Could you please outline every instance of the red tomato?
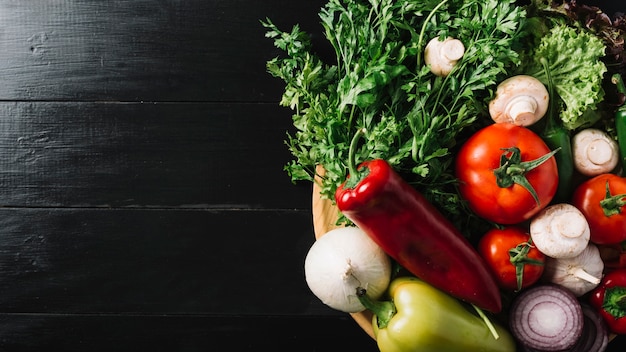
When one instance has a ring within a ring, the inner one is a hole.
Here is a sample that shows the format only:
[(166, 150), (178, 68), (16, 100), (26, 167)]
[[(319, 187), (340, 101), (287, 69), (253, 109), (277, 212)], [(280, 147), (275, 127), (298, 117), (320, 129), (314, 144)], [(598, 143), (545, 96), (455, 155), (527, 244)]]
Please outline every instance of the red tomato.
[[(553, 156), (533, 168), (527, 164), (549, 154), (551, 150), (539, 136), (528, 128), (507, 123), (494, 123), (480, 130), (470, 137), (461, 147), (456, 159), (456, 176), (461, 181), (459, 187), (461, 196), (467, 200), (470, 207), (478, 216), (499, 224), (517, 224), (529, 219), (548, 205), (556, 193), (558, 182), (558, 171), (556, 162)], [(518, 172), (518, 176), (507, 179), (501, 176), (497, 177), (496, 172), (501, 166), (508, 167), (508, 171), (499, 173), (505, 175)], [(535, 192), (537, 200), (529, 190), (519, 183), (527, 179), (529, 186)], [(507, 162), (502, 161), (503, 156), (510, 158)], [(517, 155), (513, 152), (517, 148)]]
[(513, 226), (502, 229), (493, 229), (487, 232), (479, 241), (477, 249), (480, 254), (485, 260), (493, 273), (499, 286), (505, 290), (518, 291), (531, 285), (538, 281), (543, 273), (545, 261), (545, 255), (530, 243), (531, 239), (530, 234), (520, 227)]
[(626, 179), (618, 176), (614, 174), (606, 173), (594, 177), (582, 183), (575, 189), (572, 200), (572, 204), (578, 208), (585, 216), (590, 228), (590, 240), (597, 244), (616, 244), (626, 240), (626, 201)]

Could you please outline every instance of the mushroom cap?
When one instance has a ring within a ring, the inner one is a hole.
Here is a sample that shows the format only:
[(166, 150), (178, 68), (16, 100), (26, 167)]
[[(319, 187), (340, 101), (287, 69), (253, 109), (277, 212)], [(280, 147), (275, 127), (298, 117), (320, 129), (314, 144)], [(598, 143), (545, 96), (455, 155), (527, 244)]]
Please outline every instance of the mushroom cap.
[(574, 164), (577, 170), (582, 174), (586, 176), (595, 176), (604, 173), (610, 172), (618, 165), (619, 159), (619, 147), (616, 141), (611, 138), (608, 134), (601, 130), (593, 128), (587, 128), (575, 134), (572, 139), (572, 150), (574, 157)]
[(557, 258), (570, 258), (579, 255), (588, 245), (590, 238), (590, 229), (587, 221), (582, 212), (572, 205), (567, 203), (559, 203), (547, 207), (540, 212), (531, 220), (530, 227), (530, 233), (533, 243), (541, 252), (550, 257)]
[(507, 122), (522, 126), (529, 126), (535, 123), (545, 115), (548, 109), (549, 101), (549, 94), (543, 83), (537, 79), (529, 75), (516, 75), (503, 80), (497, 87), (494, 98), (489, 102), (489, 112), (492, 119), (497, 123)]
[(442, 41), (437, 37), (431, 39), (425, 47), (424, 56), (424, 62), (429, 65), (432, 73), (438, 76), (447, 76), (464, 54), (465, 48), (463, 44), (460, 40), (450, 37), (447, 38)]

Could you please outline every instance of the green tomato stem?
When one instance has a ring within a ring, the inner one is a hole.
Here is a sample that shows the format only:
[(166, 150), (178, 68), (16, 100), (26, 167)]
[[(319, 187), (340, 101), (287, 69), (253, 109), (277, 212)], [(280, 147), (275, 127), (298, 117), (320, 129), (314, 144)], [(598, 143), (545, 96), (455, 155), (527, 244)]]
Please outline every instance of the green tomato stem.
[(542, 164), (559, 151), (560, 147), (534, 160), (521, 162), (521, 150), (515, 146), (510, 148), (503, 148), (503, 153), (500, 160), (500, 166), (496, 169), (494, 171), (496, 178), (497, 185), (502, 188), (507, 188), (517, 184), (525, 188), (533, 197), (538, 205), (540, 202), (535, 190), (525, 176), (526, 173)]
[(609, 182), (607, 180), (606, 185), (606, 191), (605, 198), (600, 201), (600, 204), (604, 214), (608, 217), (615, 215), (620, 214), (623, 206), (626, 205), (625, 197), (626, 199), (626, 194), (612, 195), (611, 194), (609, 186)]
[(520, 243), (516, 247), (509, 250), (509, 256), (511, 264), (515, 266), (516, 270), (516, 275), (517, 289), (518, 291), (522, 289), (524, 269), (525, 264), (541, 266), (545, 265), (542, 261), (534, 259), (529, 258), (528, 255), (533, 245), (529, 242)]

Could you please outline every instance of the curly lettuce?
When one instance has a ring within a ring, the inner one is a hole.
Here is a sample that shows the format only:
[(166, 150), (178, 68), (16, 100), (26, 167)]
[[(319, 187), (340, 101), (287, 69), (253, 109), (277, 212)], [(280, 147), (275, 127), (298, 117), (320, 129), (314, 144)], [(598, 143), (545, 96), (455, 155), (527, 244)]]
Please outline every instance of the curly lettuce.
[(548, 86), (548, 75), (541, 61), (545, 59), (556, 91), (561, 100), (561, 108), (560, 117), (565, 128), (569, 130), (574, 130), (591, 126), (601, 118), (599, 114), (593, 113), (604, 98), (605, 93), (603, 89), (603, 76), (608, 70), (602, 59), (605, 55), (606, 46), (600, 38), (588, 31), (581, 28), (569, 26), (565, 24), (554, 24), (552, 28), (540, 38), (539, 43), (527, 54), (525, 64), (521, 67), (521, 71), (538, 79)]

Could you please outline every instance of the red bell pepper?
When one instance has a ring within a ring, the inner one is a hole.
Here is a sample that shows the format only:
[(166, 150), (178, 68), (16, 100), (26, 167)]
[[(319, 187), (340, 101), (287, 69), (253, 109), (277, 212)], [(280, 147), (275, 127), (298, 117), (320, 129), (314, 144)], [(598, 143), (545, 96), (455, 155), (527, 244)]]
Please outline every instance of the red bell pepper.
[(621, 268), (610, 272), (605, 275), (598, 286), (592, 291), (589, 297), (590, 304), (597, 309), (600, 314), (607, 324), (610, 331), (615, 334), (626, 334), (626, 268)]
[(335, 194), (336, 203), (340, 211), (350, 220), (367, 234), (391, 257), (405, 269), (430, 284), (451, 295), (474, 305), (479, 308), (496, 313), (501, 311), (502, 305), (499, 288), (486, 263), (471, 244), (453, 224), (433, 205), (420, 193), (403, 179), (385, 160), (377, 159), (361, 163), (358, 168), (354, 166), (354, 158), (350, 156), (350, 173), (345, 182), (338, 187)]

